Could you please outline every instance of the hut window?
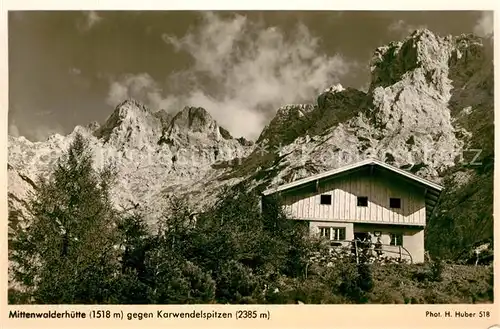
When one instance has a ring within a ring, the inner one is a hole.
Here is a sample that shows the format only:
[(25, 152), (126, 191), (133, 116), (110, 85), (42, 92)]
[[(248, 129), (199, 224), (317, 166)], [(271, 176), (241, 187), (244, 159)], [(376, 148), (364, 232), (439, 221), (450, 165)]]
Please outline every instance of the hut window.
[(367, 207), (368, 205), (368, 197), (363, 196), (359, 196), (357, 199), (357, 206), (362, 207)]
[(399, 198), (390, 198), (390, 208), (397, 208), (397, 209), (401, 208), (401, 199)]
[(345, 240), (346, 236), (346, 229), (341, 227), (321, 227), (319, 228), (320, 234), (320, 236), (329, 240), (333, 240), (338, 241)]
[(331, 205), (332, 203), (332, 195), (328, 194), (324, 194), (320, 196), (320, 204), (325, 205)]
[(391, 233), (390, 236), (391, 238), (390, 245), (395, 246), (402, 246), (403, 244), (403, 236), (404, 235), (400, 234)]

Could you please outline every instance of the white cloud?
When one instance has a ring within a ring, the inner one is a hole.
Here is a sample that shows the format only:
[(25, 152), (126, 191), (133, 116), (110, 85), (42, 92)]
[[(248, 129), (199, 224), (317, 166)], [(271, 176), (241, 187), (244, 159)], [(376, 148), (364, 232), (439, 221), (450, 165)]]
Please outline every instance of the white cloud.
[(169, 109), (174, 99), (167, 99), (162, 96), (162, 91), (152, 77), (146, 73), (135, 75), (126, 75), (115, 81), (112, 81), (110, 85), (110, 89), (106, 100), (109, 105), (114, 106), (126, 99), (131, 98), (138, 100), (149, 106), (152, 110)]
[(80, 31), (83, 32), (89, 31), (91, 29), (96, 25), (102, 20), (102, 18), (97, 12), (93, 11), (85, 11), (84, 13), (83, 11), (84, 18), (83, 16), (83, 21), (78, 22), (77, 26)]
[(390, 32), (394, 32), (397, 33), (402, 36), (406, 36), (410, 34), (416, 30), (428, 28), (427, 27), (426, 25), (414, 25), (406, 23), (404, 20), (397, 20), (399, 21), (395, 21), (389, 25), (388, 29)]
[(332, 84), (339, 82), (339, 78), (346, 74), (354, 64), (337, 55), (329, 56), (319, 50), (319, 39), (311, 35), (306, 26), (299, 24), (294, 32), (287, 36), (280, 29), (247, 20), (244, 16), (236, 15), (229, 18), (223, 18), (212, 13), (204, 13), (201, 25), (180, 38), (163, 34), (162, 39), (177, 51), (187, 53), (195, 61), (190, 69), (169, 76), (170, 87), (175, 90), (175, 95), (165, 96), (157, 84), (146, 74), (125, 77), (111, 83), (108, 102), (114, 105), (128, 97), (138, 98), (156, 109), (163, 108), (169, 111), (177, 111), (185, 105), (205, 107), (216, 120), (233, 134), (253, 138), (257, 137), (271, 115), (283, 104), (314, 101), (317, 94)]
[(482, 37), (488, 37), (493, 35), (494, 21), (493, 16), (493, 12), (491, 11), (484, 11), (476, 23), (473, 30), (474, 34), (475, 34)]

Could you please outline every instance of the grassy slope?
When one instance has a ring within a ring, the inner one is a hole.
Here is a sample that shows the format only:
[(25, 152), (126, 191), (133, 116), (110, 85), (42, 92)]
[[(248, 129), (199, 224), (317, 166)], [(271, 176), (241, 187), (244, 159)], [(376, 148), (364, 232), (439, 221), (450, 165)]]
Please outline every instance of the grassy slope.
[(444, 265), (442, 277), (442, 281), (434, 281), (426, 279), (425, 273), (429, 270), (425, 264), (419, 265), (395, 265), (375, 267), (373, 273), (375, 284), (374, 288), (369, 297), (371, 303), (423, 304), (456, 303), (493, 303), (493, 266)]
[[(439, 280), (433, 277), (430, 264), (393, 264), (380, 266), (375, 264), (371, 266), (372, 272), (373, 286), (372, 290), (366, 294), (362, 303), (377, 304), (488, 304), (493, 302), (493, 266), (476, 266), (444, 264)], [(300, 301), (306, 304), (359, 304), (360, 302), (352, 299), (341, 292), (341, 284), (347, 282), (349, 275), (344, 276), (338, 274), (342, 272), (349, 272), (346, 265), (341, 265), (342, 269), (335, 268), (330, 270), (330, 274), (326, 273), (311, 275), (307, 280), (293, 279), (285, 279), (279, 287), (279, 292), (267, 296), (266, 303), (283, 304), (292, 304)]]

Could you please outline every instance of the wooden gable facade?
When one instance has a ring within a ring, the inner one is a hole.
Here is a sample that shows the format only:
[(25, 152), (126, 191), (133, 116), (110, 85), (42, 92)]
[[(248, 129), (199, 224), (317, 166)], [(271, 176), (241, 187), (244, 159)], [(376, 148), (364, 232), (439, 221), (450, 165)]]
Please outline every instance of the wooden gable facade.
[(371, 233), (373, 243), (379, 238), (387, 245), (385, 252), (400, 256), (403, 248), (414, 262), (424, 262), (424, 228), (438, 201), (442, 187), (413, 174), (374, 159), (370, 159), (299, 180), (264, 191), (261, 202), (272, 196), (277, 196), (290, 218), (308, 223), (311, 231), (333, 241), (350, 241)]
[(382, 224), (393, 224), (425, 226), (427, 217), (431, 214), (437, 202), (442, 187), (409, 173), (376, 160), (369, 160), (365, 161), (283, 185), (277, 188), (264, 191), (264, 196), (279, 194), (280, 199), (290, 217), (299, 220), (343, 221), (350, 222)]

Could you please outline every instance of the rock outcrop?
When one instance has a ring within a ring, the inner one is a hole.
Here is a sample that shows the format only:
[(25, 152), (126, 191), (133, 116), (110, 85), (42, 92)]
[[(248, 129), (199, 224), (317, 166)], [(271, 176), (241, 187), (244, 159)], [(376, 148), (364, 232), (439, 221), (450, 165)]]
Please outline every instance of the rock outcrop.
[[(297, 114), (284, 116), (279, 112), (279, 119), (275, 118), (271, 123), (275, 145), (280, 145), (279, 162), (275, 163), (277, 174), (270, 183), (279, 184), (311, 174), (340, 166), (369, 157), (374, 157), (396, 166), (409, 170), (428, 179), (440, 182), (442, 174), (447, 168), (454, 166), (457, 158), (461, 156), (465, 142), (458, 137), (469, 133), (462, 128), (454, 127), (449, 103), (452, 96), (453, 82), (450, 78), (449, 61), (462, 43), (451, 37), (439, 37), (427, 30), (418, 30), (401, 42), (395, 42), (376, 50), (371, 62), (372, 80), (368, 93), (343, 87), (331, 88), (319, 96), (317, 106), (302, 116)], [(262, 134), (268, 135), (269, 127)]]
[(185, 193), (191, 195), (204, 190), (204, 186), (218, 176), (211, 171), (211, 164), (247, 155), (251, 146), (229, 135), (226, 130), (218, 125), (203, 108), (185, 108), (174, 116), (164, 113), (152, 112), (142, 104), (132, 100), (127, 100), (119, 105), (100, 128), (95, 123), (85, 127), (77, 126), (69, 136), (53, 135), (45, 142), (31, 142), (23, 137), (17, 138), (9, 137), (9, 193), (10, 209), (23, 211), (23, 203), (36, 184), (37, 176), (47, 174), (57, 160), (69, 146), (74, 136), (78, 132), (86, 136), (92, 149), (97, 169), (112, 164), (118, 171), (118, 183), (113, 192), (113, 199), (120, 208), (129, 208), (131, 204), (140, 204), (146, 212), (151, 214), (152, 220), (159, 215), (158, 211), (168, 195)]
[[(441, 37), (425, 29), (416, 31), (405, 39), (377, 48), (370, 63), (372, 78), (367, 92), (335, 85), (325, 90), (318, 98), (318, 103), (281, 106), (255, 143), (234, 137), (214, 121), (204, 108), (186, 107), (175, 115), (162, 111), (154, 113), (139, 103), (129, 100), (119, 105), (102, 126), (94, 123), (86, 127), (78, 127), (68, 136), (55, 135), (44, 142), (31, 142), (22, 137), (9, 137), (9, 200), (11, 209), (21, 209), (28, 193), (36, 182), (36, 175), (46, 173), (57, 158), (68, 146), (75, 132), (79, 131), (89, 137), (98, 165), (113, 162), (119, 170), (119, 182), (113, 194), (116, 204), (126, 207), (130, 202), (139, 203), (153, 218), (169, 195), (186, 195), (196, 209), (214, 200), (217, 188), (247, 180), (259, 188), (270, 187), (371, 157), (381, 160), (447, 186), (448, 195), (438, 207), (438, 217), (431, 219), (429, 227), (442, 230), (450, 212), (465, 212), (456, 199), (462, 194), (488, 196), (490, 183), (492, 196), (493, 120), (493, 64), (488, 42), (471, 35)], [(461, 247), (492, 234), (492, 205), (468, 224), (468, 229), (478, 231), (474, 238), (463, 243)], [(463, 167), (464, 152), (471, 148), (484, 149), (477, 161), (486, 165), (475, 168)], [(427, 233), (433, 245), (440, 243), (431, 231)], [(470, 191), (479, 181), (485, 184)], [(468, 206), (480, 207), (473, 200)], [(485, 229), (473, 228), (478, 222)]]

